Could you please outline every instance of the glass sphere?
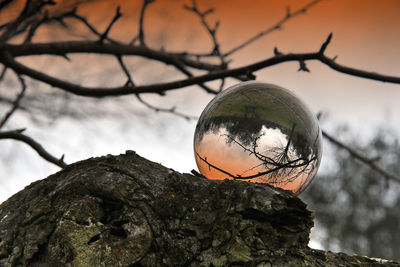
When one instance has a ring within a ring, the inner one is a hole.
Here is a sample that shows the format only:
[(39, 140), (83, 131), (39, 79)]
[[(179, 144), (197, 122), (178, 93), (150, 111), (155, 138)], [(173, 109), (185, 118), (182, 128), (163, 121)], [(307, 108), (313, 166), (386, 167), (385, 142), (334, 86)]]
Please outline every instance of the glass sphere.
[(208, 104), (202, 113), (197, 124), (194, 137), (194, 150), (196, 162), (200, 173), (210, 179), (235, 179), (268, 184), (291, 191), (296, 195), (302, 192), (312, 180), (316, 173), (320, 164), (322, 148), (321, 133), (318, 123), (315, 117), (300, 99), (288, 90), (275, 85), (257, 82), (244, 82), (233, 86), (221, 92)]

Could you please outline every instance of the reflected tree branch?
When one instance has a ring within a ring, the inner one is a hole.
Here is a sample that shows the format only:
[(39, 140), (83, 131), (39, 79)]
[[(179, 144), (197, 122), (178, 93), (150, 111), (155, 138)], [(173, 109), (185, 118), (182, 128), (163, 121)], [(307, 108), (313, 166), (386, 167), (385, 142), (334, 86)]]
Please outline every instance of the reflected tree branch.
[(262, 154), (257, 151), (256, 152), (257, 145), (257, 141), (260, 136), (259, 136), (253, 140), (253, 145), (251, 149), (239, 142), (234, 138), (227, 134), (226, 133), (225, 137), (232, 142), (241, 147), (244, 151), (249, 152), (249, 155), (253, 155), (260, 161), (264, 164), (267, 163), (276, 166), (280, 164), (273, 159), (272, 158)]
[(205, 156), (203, 157), (197, 152), (195, 152), (197, 157), (202, 161), (206, 163), (209, 167), (221, 172), (236, 180), (247, 180), (256, 178), (267, 175), (268, 174), (273, 173), (285, 168), (297, 168), (308, 165), (312, 161), (316, 160), (316, 157), (312, 157), (310, 161), (306, 161), (299, 163), (297, 163), (304, 159), (301, 159), (301, 158), (291, 161), (288, 162), (267, 170), (253, 175), (244, 176), (238, 175), (239, 174), (234, 175), (223, 169), (209, 162)]

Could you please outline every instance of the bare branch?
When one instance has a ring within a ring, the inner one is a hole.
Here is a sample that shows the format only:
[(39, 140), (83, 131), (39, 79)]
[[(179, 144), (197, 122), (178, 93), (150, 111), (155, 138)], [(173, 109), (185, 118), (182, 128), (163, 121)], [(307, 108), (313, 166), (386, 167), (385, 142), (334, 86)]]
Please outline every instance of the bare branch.
[(250, 44), (264, 36), (274, 31), (281, 29), (284, 24), (291, 19), (299, 15), (303, 14), (308, 10), (323, 0), (315, 0), (308, 3), (308, 4), (292, 13), (291, 13), (289, 7), (286, 11), (286, 13), (284, 17), (275, 24), (272, 26), (262, 31), (245, 41), (241, 44), (235, 47), (222, 55), (225, 57), (227, 57), (246, 47)]
[(300, 60), (299, 63), (299, 67), (298, 71), (310, 72), (310, 71), (307, 66), (304, 60)]
[(39, 14), (44, 6), (49, 5), (55, 5), (55, 2), (50, 0), (49, 1), (45, 1), (39, 0), (41, 1), (26, 1), (23, 9), (15, 20), (7, 24), (5, 31), (1, 34), (0, 39), (0, 44), (20, 34), (25, 32), (28, 28), (32, 26), (31, 24), (34, 20), (35, 16)]
[(212, 71), (221, 69), (222, 66), (191, 59), (183, 55), (150, 49), (146, 47), (134, 46), (115, 43), (101, 43), (90, 41), (74, 41), (72, 42), (64, 42), (42, 43), (34, 44), (12, 45), (10, 44), (4, 45), (4, 50), (10, 52), (13, 57), (39, 55), (62, 55), (74, 53), (92, 53), (118, 55), (134, 55), (156, 60), (168, 64), (172, 64), (178, 62), (181, 64), (198, 69)]
[(128, 69), (124, 63), (122, 57), (123, 56), (117, 56), (118, 61), (121, 67), (121, 68), (127, 77), (127, 83), (124, 85), (130, 86), (134, 86), (134, 83), (130, 73)]
[(349, 152), (351, 156), (359, 160), (367, 165), (371, 168), (376, 171), (383, 176), (388, 179), (394, 180), (398, 182), (400, 182), (400, 177), (394, 175), (390, 173), (389, 173), (380, 167), (376, 165), (376, 160), (374, 159), (370, 159), (362, 155), (358, 152), (356, 151), (352, 148), (344, 144), (336, 139), (335, 138), (324, 131), (322, 131), (323, 136), (327, 138), (330, 142), (343, 149)]
[(221, 81), (218, 91), (217, 90), (218, 93), (222, 91), (225, 85), (225, 78), (222, 78)]
[[(26, 75), (32, 78), (77, 95), (92, 97), (119, 96), (129, 94), (152, 93), (164, 93), (164, 92), (228, 77), (239, 78), (244, 75), (249, 76), (254, 72), (267, 67), (290, 61), (299, 61), (318, 60), (339, 72), (379, 81), (395, 83), (400, 84), (400, 77), (390, 76), (347, 67), (339, 64), (319, 52), (294, 54), (288, 54), (276, 56), (251, 64), (241, 67), (230, 69), (217, 70), (206, 74), (192, 77), (186, 79), (163, 83), (158, 83), (140, 86), (123, 86), (111, 88), (90, 88), (71, 83), (48, 75), (28, 67), (16, 61), (8, 51), (14, 48), (13, 53), (23, 55), (22, 49), (15, 49), (17, 46), (9, 46), (0, 53), (0, 62), (12, 69), (17, 73)], [(96, 45), (89, 42), (85, 48), (79, 45), (73, 47), (74, 42), (68, 44), (66, 48), (58, 50), (59, 53), (85, 52), (100, 53), (118, 53), (113, 49), (126, 47), (115, 44), (109, 44), (105, 46), (101, 44)], [(153, 57), (159, 59), (164, 62), (169, 62), (175, 66), (177, 58), (171, 57), (171, 54), (156, 53), (152, 50), (141, 47), (132, 47), (131, 53), (142, 54), (149, 58)], [(186, 60), (185, 64), (192, 62)], [(43, 54), (47, 52), (42, 51)]]
[[(44, 13), (41, 19), (36, 19), (31, 22), (26, 26), (30, 28), (27, 30), (27, 34), (23, 43), (27, 43), (31, 42), (38, 29), (45, 24), (50, 22), (55, 21), (61, 24), (63, 27), (68, 28), (68, 26), (63, 20), (68, 17), (72, 17), (75, 14), (76, 10), (75, 9), (68, 11), (61, 14), (57, 16), (54, 16), (50, 17), (47, 10)], [(25, 31), (24, 29), (21, 33)]]
[(325, 56), (321, 56), (317, 59), (331, 68), (339, 72), (348, 74), (353, 76), (379, 81), (393, 83), (400, 84), (400, 77), (392, 76), (381, 74), (374, 72), (370, 72), (345, 66), (339, 64), (335, 62), (336, 61)]
[(279, 51), (277, 47), (274, 47), (274, 54), (275, 56), (279, 56), (283, 55), (283, 53)]
[(327, 38), (325, 42), (322, 45), (319, 51), (320, 54), (324, 54), (324, 53), (332, 38), (332, 33), (330, 33)]
[(200, 19), (202, 24), (210, 36), (213, 43), (213, 48), (211, 52), (210, 51), (209, 56), (216, 56), (220, 59), (221, 63), (222, 66), (226, 66), (227, 63), (225, 62), (224, 57), (221, 52), (219, 43), (217, 40), (216, 34), (219, 26), (219, 21), (216, 22), (214, 27), (211, 27), (209, 23), (206, 20), (206, 16), (214, 12), (214, 10), (213, 9), (209, 9), (203, 12), (202, 12), (198, 9), (197, 2), (196, 0), (192, 0), (192, 7), (186, 6), (185, 4), (184, 8), (196, 14)]
[(24, 95), (24, 94), (26, 90), (26, 85), (24, 80), (22, 77), (18, 76), (21, 86), (21, 91), (17, 96), (15, 100), (14, 100), (12, 104), (12, 108), (7, 112), (1, 120), (0, 123), (0, 130), (5, 125), (10, 118), (19, 107), (19, 104)]
[(53, 156), (43, 148), (40, 144), (30, 137), (26, 135), (22, 134), (22, 132), (26, 129), (18, 129), (20, 130), (6, 131), (0, 132), (0, 139), (12, 139), (24, 142), (30, 146), (44, 159), (62, 168), (66, 167), (67, 165), (64, 161), (64, 155), (60, 158), (59, 159)]
[(118, 6), (116, 10), (116, 13), (112, 20), (108, 26), (103, 34), (101, 34), (99, 41), (101, 43), (106, 39), (107, 39), (109, 33), (112, 27), (115, 23), (122, 15), (120, 12), (120, 7)]
[[(102, 34), (98, 31), (97, 31), (95, 27), (90, 24), (87, 19), (77, 14), (76, 13), (76, 9), (74, 9), (66, 16), (64, 17), (70, 17), (75, 19), (83, 23), (93, 34), (97, 36), (101, 39), (102, 38)], [(110, 43), (117, 44), (118, 42), (112, 39), (107, 36), (105, 36), (103, 41), (106, 40), (110, 42)]]
[(5, 76), (5, 75), (7, 71), (7, 67), (5, 66), (3, 66), (3, 69), (1, 73), (0, 74), (0, 81), (2, 81)]
[(176, 107), (166, 108), (157, 107), (153, 105), (150, 104), (142, 99), (140, 95), (136, 95), (136, 96), (140, 103), (141, 103), (147, 107), (148, 108), (155, 111), (156, 112), (170, 113), (171, 114), (185, 119), (189, 121), (189, 120), (198, 119), (198, 117), (189, 115), (179, 112), (176, 111)]
[(131, 42), (132, 45), (136, 40), (139, 40), (139, 44), (142, 46), (146, 46), (145, 42), (144, 25), (144, 21), (145, 13), (149, 4), (150, 4), (156, 1), (154, 0), (143, 0), (143, 4), (140, 12), (138, 36), (134, 38)]
[(8, 5), (14, 0), (5, 0), (1, 2), (0, 5), (0, 11), (6, 7), (8, 6), (6, 5)]

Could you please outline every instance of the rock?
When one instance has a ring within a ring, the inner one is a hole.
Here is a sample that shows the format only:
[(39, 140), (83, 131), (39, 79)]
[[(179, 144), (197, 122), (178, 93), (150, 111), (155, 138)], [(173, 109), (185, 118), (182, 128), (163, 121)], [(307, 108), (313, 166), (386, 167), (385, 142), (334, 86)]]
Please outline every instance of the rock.
[(308, 248), (310, 230), (313, 225), (312, 215), (303, 202), (289, 192), (264, 185), (237, 181), (216, 181), (177, 172), (142, 158), (130, 150), (123, 155), (94, 158), (69, 165), (61, 171), (45, 179), (33, 183), (0, 205), (0, 266), (202, 266), (337, 266), (341, 265), (364, 266), (398, 266), (398, 263), (389, 261), (384, 262), (370, 258), (315, 250)]

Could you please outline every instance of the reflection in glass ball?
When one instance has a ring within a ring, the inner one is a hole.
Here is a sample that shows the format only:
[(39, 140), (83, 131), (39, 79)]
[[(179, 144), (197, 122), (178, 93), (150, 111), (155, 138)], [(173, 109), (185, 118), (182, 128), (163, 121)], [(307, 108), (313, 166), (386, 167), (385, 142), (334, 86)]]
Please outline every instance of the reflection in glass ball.
[(210, 179), (238, 179), (247, 181), (265, 183), (291, 191), (295, 194), (301, 193), (311, 181), (316, 173), (320, 164), (322, 148), (321, 134), (317, 120), (305, 105), (289, 91), (275, 85), (256, 82), (244, 82), (231, 87), (218, 94), (206, 107), (200, 117), (195, 131), (194, 142), (194, 150), (196, 162), (201, 174)]

